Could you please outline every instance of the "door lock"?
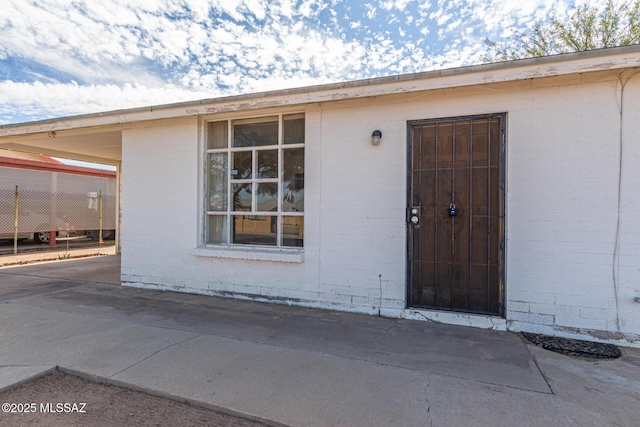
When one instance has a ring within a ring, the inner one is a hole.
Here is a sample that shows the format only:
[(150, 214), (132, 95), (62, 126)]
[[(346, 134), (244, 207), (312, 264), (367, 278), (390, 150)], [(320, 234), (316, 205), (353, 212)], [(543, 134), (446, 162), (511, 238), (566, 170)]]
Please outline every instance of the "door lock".
[(451, 203), (449, 207), (448, 214), (448, 215), (453, 217), (456, 216), (457, 216), (458, 212), (456, 205), (453, 203)]
[(419, 215), (420, 211), (419, 207), (412, 207), (407, 210), (407, 215), (408, 221), (415, 225), (419, 223)]

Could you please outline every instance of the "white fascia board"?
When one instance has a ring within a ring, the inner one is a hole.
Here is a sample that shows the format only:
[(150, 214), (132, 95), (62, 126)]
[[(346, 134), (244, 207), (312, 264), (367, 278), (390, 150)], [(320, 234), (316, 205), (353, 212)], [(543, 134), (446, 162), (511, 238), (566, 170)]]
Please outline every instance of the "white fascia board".
[(387, 95), (489, 84), (610, 70), (640, 67), (640, 45), (630, 46), (520, 60), (486, 64), (418, 73), (274, 91), (138, 108), (9, 125), (0, 126), (0, 137), (7, 136), (100, 126), (109, 126), (144, 121), (199, 115), (210, 115), (278, 107), (283, 107)]

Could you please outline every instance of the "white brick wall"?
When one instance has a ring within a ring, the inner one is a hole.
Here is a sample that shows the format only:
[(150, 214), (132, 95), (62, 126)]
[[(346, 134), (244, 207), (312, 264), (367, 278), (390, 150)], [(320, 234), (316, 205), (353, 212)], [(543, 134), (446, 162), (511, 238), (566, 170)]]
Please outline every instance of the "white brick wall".
[[(507, 328), (575, 336), (587, 334), (595, 338), (637, 340), (640, 327), (640, 304), (632, 302), (640, 293), (640, 203), (640, 105), (640, 77), (627, 83), (626, 94), (623, 189), (617, 297), (613, 279), (613, 254), (617, 226), (618, 140), (619, 109), (616, 100), (616, 77), (601, 77), (590, 84), (582, 76), (561, 79), (568, 85), (556, 88), (550, 80), (492, 85), (491, 90), (466, 89), (333, 102), (306, 107), (305, 242), (303, 263), (225, 259), (193, 255), (199, 240), (202, 157), (198, 148), (198, 117), (147, 124), (123, 130), (122, 219), (123, 281), (136, 286), (149, 286), (208, 294), (234, 294), (245, 297), (377, 314), (380, 302), (385, 315), (413, 317), (415, 313), (405, 310), (406, 280), (406, 126), (408, 120), (503, 112), (507, 112)], [(369, 137), (375, 128), (384, 132), (381, 145), (373, 148)]]
[(616, 270), (619, 286), (619, 298), (620, 320), (622, 332), (640, 334), (640, 303), (634, 301), (635, 297), (640, 297), (640, 102), (640, 75), (636, 74), (626, 85), (624, 93), (623, 134), (623, 163), (619, 249)]
[[(619, 112), (616, 100), (616, 82), (614, 78), (598, 83), (563, 87), (557, 95), (532, 102), (534, 110), (512, 111), (509, 117), (508, 155), (508, 201), (507, 318), (512, 329), (573, 336), (588, 335), (603, 340), (638, 340), (638, 327), (628, 327), (640, 320), (640, 305), (632, 306), (632, 295), (624, 295), (623, 285), (619, 285), (618, 299), (613, 278), (613, 253), (616, 239), (619, 148)], [(631, 200), (638, 200), (639, 190), (623, 187), (623, 193)], [(640, 289), (639, 275), (636, 269), (634, 290)], [(624, 145), (635, 145), (631, 138), (625, 138)], [(637, 83), (630, 83), (627, 89), (638, 88)], [(638, 126), (627, 122), (627, 126)]]

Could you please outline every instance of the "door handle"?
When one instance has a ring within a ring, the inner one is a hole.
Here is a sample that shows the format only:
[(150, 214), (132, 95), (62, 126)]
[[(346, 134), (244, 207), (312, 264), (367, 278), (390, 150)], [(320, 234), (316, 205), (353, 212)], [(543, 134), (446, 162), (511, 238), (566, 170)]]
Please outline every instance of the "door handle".
[(419, 218), (420, 208), (418, 207), (412, 207), (407, 209), (407, 217), (408, 221), (415, 225), (419, 223)]

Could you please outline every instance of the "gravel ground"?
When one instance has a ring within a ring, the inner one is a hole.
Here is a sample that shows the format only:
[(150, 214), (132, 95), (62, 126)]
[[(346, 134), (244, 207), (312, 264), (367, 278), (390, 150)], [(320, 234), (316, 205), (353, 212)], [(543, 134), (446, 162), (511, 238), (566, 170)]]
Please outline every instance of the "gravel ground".
[[(51, 426), (55, 427), (84, 426), (109, 427), (133, 425), (138, 426), (212, 426), (239, 427), (264, 426), (265, 424), (157, 397), (111, 385), (97, 384), (75, 376), (56, 371), (45, 376), (26, 383), (0, 394), (0, 403), (4, 406), (0, 416), (0, 426)], [(20, 413), (5, 412), (7, 408), (7, 403), (14, 406)], [(24, 413), (25, 406), (30, 410), (35, 408), (35, 412)]]

